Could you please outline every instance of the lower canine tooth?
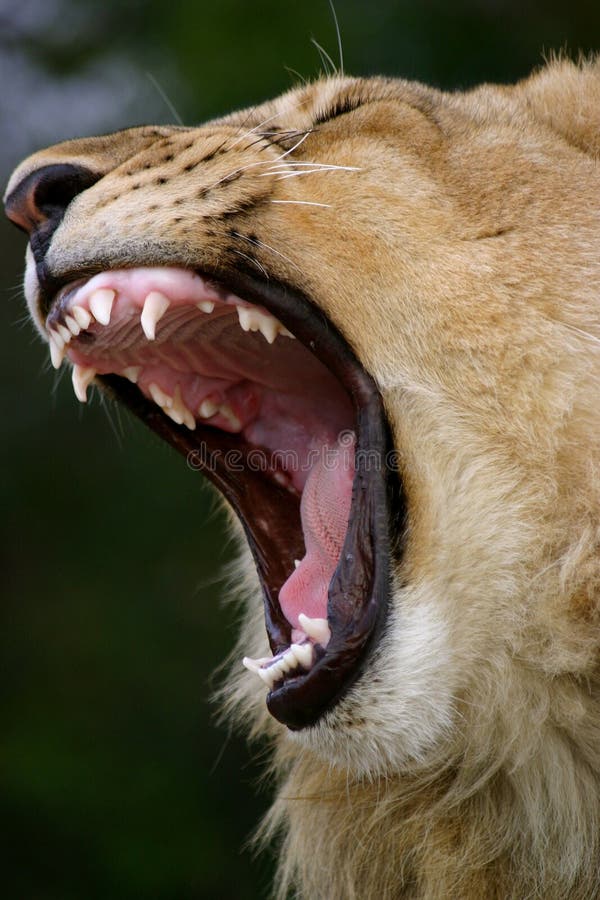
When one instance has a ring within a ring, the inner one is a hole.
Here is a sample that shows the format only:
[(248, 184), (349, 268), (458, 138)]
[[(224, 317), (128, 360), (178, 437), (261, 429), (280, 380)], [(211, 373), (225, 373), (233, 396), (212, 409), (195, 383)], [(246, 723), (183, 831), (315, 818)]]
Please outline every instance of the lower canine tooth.
[(75, 363), (72, 373), (72, 379), (75, 395), (80, 402), (87, 402), (87, 388), (96, 374), (96, 370), (92, 368), (85, 368)]
[(156, 291), (152, 291), (146, 296), (140, 322), (145, 335), (148, 340), (155, 340), (155, 335), (156, 325), (168, 309), (170, 302), (168, 298), (160, 292)]
[(327, 619), (321, 618), (311, 618), (301, 612), (298, 617), (300, 628), (304, 631), (307, 636), (323, 646), (326, 646), (330, 639), (331, 634)]
[(106, 326), (110, 323), (111, 314), (116, 292), (110, 289), (98, 289), (89, 297), (89, 307), (92, 314), (99, 323)]

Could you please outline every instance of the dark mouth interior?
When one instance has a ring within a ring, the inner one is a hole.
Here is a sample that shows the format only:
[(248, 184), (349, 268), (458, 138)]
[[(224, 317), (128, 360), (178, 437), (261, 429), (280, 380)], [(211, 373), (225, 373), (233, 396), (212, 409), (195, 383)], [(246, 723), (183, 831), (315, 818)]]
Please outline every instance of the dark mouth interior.
[(65, 351), (74, 365), (74, 386), (81, 399), (94, 377), (216, 484), (239, 516), (246, 533), (264, 591), (266, 627), (273, 658), (244, 661), (269, 687), (267, 702), (272, 715), (293, 729), (313, 724), (351, 685), (384, 619), (389, 588), (390, 520), (401, 512), (397, 479), (389, 474), (386, 459), (391, 443), (377, 388), (334, 327), (307, 298), (283, 286), (237, 272), (218, 282), (184, 269), (166, 268), (106, 271), (87, 281), (68, 283), (55, 297), (47, 321), (56, 363)]

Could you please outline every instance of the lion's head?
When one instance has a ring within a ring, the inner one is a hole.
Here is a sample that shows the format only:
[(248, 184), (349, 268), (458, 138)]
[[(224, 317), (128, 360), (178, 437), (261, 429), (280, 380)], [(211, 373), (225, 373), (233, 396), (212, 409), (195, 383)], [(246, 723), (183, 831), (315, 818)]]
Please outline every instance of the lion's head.
[[(232, 678), (229, 700), (278, 737), (283, 765), (314, 793), (339, 771), (359, 792), (370, 779), (428, 788), (432, 810), (466, 803), (503, 774), (502, 804), (509, 784), (530, 849), (534, 827), (522, 824), (533, 809), (553, 810), (562, 831), (575, 828), (599, 773), (598, 610), (600, 575), (600, 301), (600, 69), (561, 61), (514, 87), (487, 87), (449, 95), (410, 82), (332, 78), (297, 89), (270, 103), (195, 128), (145, 127), (57, 145), (26, 160), (12, 177), (6, 196), (7, 214), (30, 235), (25, 289), (30, 310), (58, 368), (67, 358), (79, 400), (92, 381), (118, 398), (211, 478), (239, 517), (263, 590), (250, 589), (238, 671)], [(574, 789), (527, 780), (533, 763), (569, 772)], [(317, 834), (329, 815), (314, 797), (313, 817), (291, 815), (293, 834)], [(485, 837), (500, 858), (517, 831)]]

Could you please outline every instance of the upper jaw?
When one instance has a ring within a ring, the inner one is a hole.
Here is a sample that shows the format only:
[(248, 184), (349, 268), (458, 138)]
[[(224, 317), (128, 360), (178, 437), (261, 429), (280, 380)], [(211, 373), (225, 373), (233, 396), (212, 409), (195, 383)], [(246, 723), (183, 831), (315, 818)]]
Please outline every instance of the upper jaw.
[[(293, 730), (315, 724), (343, 695), (361, 671), (369, 651), (384, 627), (390, 587), (390, 561), (399, 548), (392, 545), (391, 533), (400, 525), (404, 509), (400, 481), (387, 467), (387, 455), (393, 446), (378, 387), (356, 358), (347, 343), (315, 304), (296, 288), (275, 281), (256, 278), (253, 274), (236, 270), (210, 274), (214, 284), (226, 285), (226, 290), (266, 309), (332, 371), (350, 396), (354, 408), (356, 440), (356, 464), (348, 529), (339, 561), (328, 590), (327, 618), (331, 636), (325, 647), (317, 641), (310, 670), (295, 670), (294, 677), (273, 683), (266, 702), (273, 716)], [(266, 628), (273, 655), (285, 654), (292, 642), (291, 628), (278, 603), (278, 586), (283, 583), (295, 558), (303, 553), (297, 526), (290, 521), (299, 517), (298, 500), (285, 489), (246, 469), (243, 480), (232, 476), (225, 465), (205, 467), (200, 457), (198, 466), (221, 491), (242, 521), (264, 592)], [(199, 424), (193, 432), (169, 419), (133, 385), (118, 375), (108, 374), (98, 378), (102, 385), (168, 443), (188, 458), (202, 445), (221, 451), (225, 448), (241, 448), (238, 436)], [(267, 526), (261, 529), (256, 523), (256, 510), (260, 508)], [(49, 317), (50, 322), (57, 307), (52, 306)]]

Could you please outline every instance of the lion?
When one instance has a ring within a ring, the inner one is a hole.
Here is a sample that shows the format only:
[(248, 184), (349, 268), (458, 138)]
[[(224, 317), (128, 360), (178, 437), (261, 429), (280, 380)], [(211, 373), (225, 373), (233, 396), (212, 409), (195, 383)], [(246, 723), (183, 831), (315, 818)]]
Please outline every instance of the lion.
[(25, 160), (12, 176), (5, 198), (8, 217), (29, 235), (24, 294), (56, 368), (70, 364), (76, 396), (84, 403), (91, 383), (129, 408), (218, 487), (241, 535), (241, 560), (234, 587), (244, 596), (244, 621), (221, 706), (249, 732), (270, 737), (278, 794), (259, 836), (279, 842), (277, 894), (309, 898), (581, 900), (600, 895), (600, 62), (557, 59), (514, 86), (486, 85), (450, 94), (404, 80), (331, 76), (291, 90), (276, 100), (194, 127), (142, 127), (60, 143)]

